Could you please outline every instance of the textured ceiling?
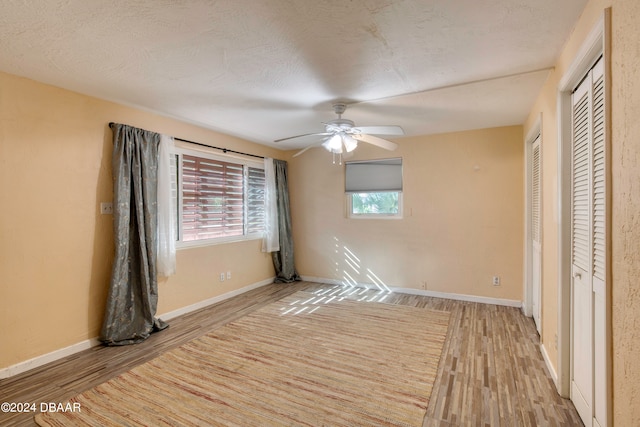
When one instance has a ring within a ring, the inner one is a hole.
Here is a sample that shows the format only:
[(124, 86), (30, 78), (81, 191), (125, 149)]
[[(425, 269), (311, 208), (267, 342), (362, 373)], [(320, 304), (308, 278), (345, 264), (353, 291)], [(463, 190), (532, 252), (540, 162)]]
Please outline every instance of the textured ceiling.
[[(97, 0), (1, 0), (0, 5), (0, 70), (112, 101), (136, 106), (270, 146), (274, 139), (323, 130), (322, 122), (335, 118), (331, 106), (337, 100), (350, 104), (344, 116), (360, 125), (401, 125), (409, 136), (522, 123), (587, 0), (259, 0), (139, 0), (106, 2)], [(312, 143), (304, 138), (277, 145), (287, 150)]]

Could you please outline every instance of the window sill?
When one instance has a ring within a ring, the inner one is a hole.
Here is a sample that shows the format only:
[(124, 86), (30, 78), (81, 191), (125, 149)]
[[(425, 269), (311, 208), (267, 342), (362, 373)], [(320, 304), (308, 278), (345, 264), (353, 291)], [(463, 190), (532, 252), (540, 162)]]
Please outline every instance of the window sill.
[(214, 239), (200, 240), (196, 240), (184, 242), (176, 242), (176, 250), (190, 249), (195, 248), (210, 246), (214, 246), (231, 243), (235, 243), (254, 240), (258, 240), (264, 237), (260, 234), (251, 234), (253, 235), (233, 236), (227, 237)]
[(376, 220), (374, 219), (383, 220), (396, 220), (403, 219), (403, 215), (395, 215), (391, 214), (387, 215), (379, 214), (350, 214), (347, 219), (351, 219), (364, 220), (362, 219), (371, 220)]

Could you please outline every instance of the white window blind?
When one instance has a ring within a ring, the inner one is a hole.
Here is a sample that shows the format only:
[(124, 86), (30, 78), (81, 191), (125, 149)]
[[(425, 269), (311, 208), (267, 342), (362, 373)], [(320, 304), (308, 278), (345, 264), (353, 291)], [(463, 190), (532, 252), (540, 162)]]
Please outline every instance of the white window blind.
[(179, 189), (179, 157), (178, 153), (170, 156), (171, 184), (171, 197), (172, 197), (175, 215), (175, 235), (179, 241), (180, 239), (180, 229), (179, 225), (180, 216)]
[(247, 167), (247, 192), (247, 207), (246, 234), (262, 233), (264, 229), (265, 219), (265, 173), (264, 169), (251, 167)]
[(385, 192), (390, 191), (398, 192), (402, 191), (403, 184), (402, 179), (402, 158), (395, 158), (391, 159), (345, 162), (345, 189), (347, 193)]

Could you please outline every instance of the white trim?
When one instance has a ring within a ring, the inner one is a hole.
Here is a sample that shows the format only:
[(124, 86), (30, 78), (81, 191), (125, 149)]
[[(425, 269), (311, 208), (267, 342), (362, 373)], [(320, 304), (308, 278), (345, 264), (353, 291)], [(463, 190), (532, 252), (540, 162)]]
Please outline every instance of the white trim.
[(533, 124), (527, 133), (524, 141), (529, 143), (533, 143), (538, 136), (541, 135), (542, 123), (542, 113), (539, 113), (538, 116)]
[(271, 278), (252, 284), (236, 290), (231, 291), (221, 295), (216, 296), (182, 308), (158, 315), (157, 317), (166, 321), (177, 317), (203, 308), (239, 295), (260, 287), (265, 286), (274, 282), (275, 277), (271, 277)]
[(573, 91), (583, 79), (586, 73), (596, 62), (603, 52), (604, 28), (605, 15), (603, 14), (594, 25), (588, 36), (585, 39), (573, 61), (567, 70), (563, 75), (558, 85), (559, 91)]
[(564, 95), (559, 86), (557, 111), (558, 117), (558, 166), (558, 198), (557, 202), (558, 208), (558, 277), (557, 281), (558, 297), (558, 324), (557, 328), (558, 342), (557, 367), (558, 374), (557, 391), (563, 398), (569, 398), (570, 392), (571, 342), (571, 237), (571, 149), (571, 88)]
[(72, 345), (19, 363), (0, 369), (0, 379), (5, 379), (52, 362), (99, 345), (100, 341), (96, 337)]
[(259, 233), (251, 233), (242, 235), (222, 237), (213, 238), (188, 241), (176, 241), (176, 248), (177, 251), (195, 248), (220, 245), (234, 243), (244, 242), (254, 240), (261, 240), (264, 236)]
[(541, 343), (540, 342), (539, 348), (549, 373), (553, 381), (557, 388), (558, 380), (558, 376), (554, 368), (550, 358), (546, 350), (546, 347)]
[(570, 208), (571, 186), (571, 93), (604, 51), (605, 39), (605, 19), (611, 19), (607, 8), (603, 16), (597, 21), (576, 55), (573, 61), (560, 80), (557, 91), (558, 137), (558, 285), (558, 339), (557, 380), (556, 384), (558, 392), (561, 396), (566, 398), (570, 396), (571, 366), (571, 215)]
[(522, 308), (522, 301), (487, 297), (461, 294), (439, 292), (412, 288), (394, 287), (392, 286), (383, 288), (371, 283), (364, 283), (348, 284), (341, 280), (332, 279), (309, 276), (301, 276), (303, 280), (316, 283), (322, 283), (334, 285), (341, 285), (355, 287), (361, 287), (383, 291), (400, 293), (447, 299), (488, 304)]
[(171, 152), (172, 155), (177, 155), (177, 181), (176, 185), (177, 209), (178, 239), (176, 243), (176, 250), (188, 249), (196, 247), (213, 246), (223, 244), (263, 239), (263, 232), (247, 234), (247, 224), (246, 219), (248, 207), (243, 201), (243, 229), (242, 234), (238, 235), (186, 241), (182, 240), (184, 234), (183, 225), (183, 201), (182, 192), (184, 155), (218, 161), (243, 166), (243, 195), (247, 196), (247, 168), (251, 168), (265, 170), (264, 160), (257, 161), (257, 160), (230, 154), (225, 151), (222, 155), (217, 149), (204, 147), (184, 142), (180, 144), (175, 140), (175, 144)]
[(479, 303), (512, 307), (522, 308), (522, 301), (498, 298), (461, 294), (449, 293), (408, 288), (392, 287), (391, 289), (395, 292), (432, 297)]
[[(101, 344), (97, 336), (95, 337), (49, 353), (0, 369), (0, 379), (6, 379), (30, 370), (91, 348)], [(264, 280), (230, 292), (172, 311), (159, 316), (164, 320), (168, 320), (197, 310), (252, 290), (269, 284), (273, 283), (274, 277)]]

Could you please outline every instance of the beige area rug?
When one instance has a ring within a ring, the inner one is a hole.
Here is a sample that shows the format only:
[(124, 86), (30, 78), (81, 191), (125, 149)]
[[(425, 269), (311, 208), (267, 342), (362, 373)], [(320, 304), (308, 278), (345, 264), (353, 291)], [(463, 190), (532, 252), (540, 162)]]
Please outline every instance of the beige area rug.
[(185, 344), (77, 396), (67, 403), (79, 403), (81, 412), (38, 413), (35, 421), (41, 426), (243, 426), (421, 426), (428, 404), (449, 322), (449, 313), (413, 307), (350, 299), (318, 291), (317, 293), (299, 292)]

